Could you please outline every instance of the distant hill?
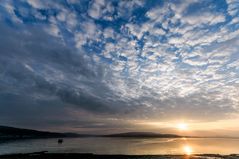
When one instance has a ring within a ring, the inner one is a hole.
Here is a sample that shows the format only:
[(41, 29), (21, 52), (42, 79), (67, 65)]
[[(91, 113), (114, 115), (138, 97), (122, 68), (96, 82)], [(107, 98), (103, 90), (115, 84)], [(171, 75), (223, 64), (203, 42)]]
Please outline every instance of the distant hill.
[(48, 138), (57, 138), (76, 137), (119, 137), (138, 138), (175, 138), (184, 137), (182, 136), (181, 136), (173, 134), (163, 134), (148, 132), (131, 132), (114, 134), (104, 135), (92, 135), (86, 134), (66, 133), (62, 133), (52, 132), (42, 131), (27, 129), (18, 128), (5, 126), (0, 126), (0, 142), (3, 141), (9, 140), (28, 139)]
[(0, 139), (1, 141), (6, 140), (26, 139), (39, 138), (56, 138), (73, 137), (77, 137), (81, 136), (79, 134), (69, 133), (58, 133), (54, 132), (40, 131), (28, 129), (17, 128), (5, 126), (0, 126)]
[(106, 137), (129, 137), (134, 138), (132, 137), (139, 138), (176, 138), (183, 137), (178, 135), (172, 134), (162, 134), (158, 133), (146, 132), (128, 132), (126, 133), (120, 133), (116, 134), (104, 135)]

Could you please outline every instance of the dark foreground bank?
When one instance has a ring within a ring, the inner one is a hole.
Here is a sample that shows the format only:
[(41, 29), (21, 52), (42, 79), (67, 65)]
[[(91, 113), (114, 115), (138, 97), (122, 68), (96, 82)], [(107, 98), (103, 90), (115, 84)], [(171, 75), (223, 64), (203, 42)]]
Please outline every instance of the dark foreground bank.
[(239, 155), (218, 155), (214, 154), (192, 155), (99, 155), (91, 154), (71, 153), (49, 153), (42, 152), (38, 153), (19, 154), (5, 155), (0, 155), (0, 159), (239, 159)]

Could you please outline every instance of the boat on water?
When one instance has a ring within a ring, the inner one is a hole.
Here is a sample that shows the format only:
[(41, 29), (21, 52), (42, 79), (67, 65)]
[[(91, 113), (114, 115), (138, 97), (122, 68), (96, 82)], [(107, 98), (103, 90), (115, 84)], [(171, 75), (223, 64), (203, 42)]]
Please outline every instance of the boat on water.
[(63, 139), (58, 139), (58, 144), (62, 144), (63, 143)]

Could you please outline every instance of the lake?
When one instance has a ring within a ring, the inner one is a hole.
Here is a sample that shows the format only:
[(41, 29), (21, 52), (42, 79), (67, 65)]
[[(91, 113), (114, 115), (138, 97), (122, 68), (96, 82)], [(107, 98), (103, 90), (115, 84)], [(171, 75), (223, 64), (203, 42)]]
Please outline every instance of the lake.
[(143, 138), (145, 139), (137, 138), (101, 138), (99, 137), (95, 138), (65, 138), (63, 144), (58, 144), (56, 139), (43, 139), (25, 140), (3, 143), (0, 144), (0, 154), (23, 153), (42, 151), (72, 153), (84, 153), (107, 154), (158, 154), (189, 154), (193, 153), (200, 154), (210, 153), (217, 154), (226, 154), (239, 153), (239, 139), (225, 138), (178, 138), (174, 139), (170, 138)]

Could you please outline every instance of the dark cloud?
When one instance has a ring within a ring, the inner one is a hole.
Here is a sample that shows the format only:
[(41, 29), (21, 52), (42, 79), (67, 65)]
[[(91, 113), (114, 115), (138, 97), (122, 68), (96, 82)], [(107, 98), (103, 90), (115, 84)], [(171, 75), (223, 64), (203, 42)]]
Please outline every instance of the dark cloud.
[(77, 107), (97, 112), (107, 112), (109, 108), (99, 97), (94, 97), (87, 92), (87, 89), (78, 87), (79, 86), (84, 86), (94, 87), (96, 85), (100, 84), (100, 76), (95, 82), (96, 75), (91, 69), (87, 68), (87, 64), (81, 56), (79, 52), (65, 46), (60, 39), (58, 39), (51, 37), (41, 30), (36, 28), (38, 26), (25, 28), (21, 30), (15, 31), (14, 28), (9, 28), (1, 24), (0, 28), (2, 37), (0, 40), (1, 53), (0, 64), (1, 76), (0, 80), (1, 96), (0, 102), (1, 112), (1, 119), (5, 118), (5, 121), (12, 119), (27, 118), (31, 118), (37, 115), (40, 118), (48, 117), (55, 114), (59, 111), (64, 114), (64, 107), (68, 106)]

